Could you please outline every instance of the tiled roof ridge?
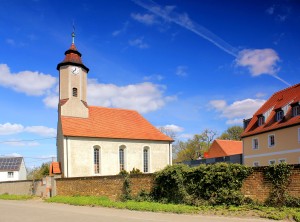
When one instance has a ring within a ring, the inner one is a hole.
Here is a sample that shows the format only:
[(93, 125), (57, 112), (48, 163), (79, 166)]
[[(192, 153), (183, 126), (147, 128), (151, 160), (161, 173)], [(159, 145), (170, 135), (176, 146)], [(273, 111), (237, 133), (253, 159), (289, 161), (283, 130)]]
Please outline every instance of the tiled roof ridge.
[(123, 108), (115, 107), (109, 107), (101, 106), (89, 105), (90, 108), (96, 108), (107, 109), (118, 110), (129, 111), (138, 113), (136, 110)]
[(285, 91), (287, 91), (293, 88), (295, 88), (299, 86), (300, 86), (300, 83), (293, 85), (283, 89), (274, 93), (273, 96), (275, 96), (275, 95), (283, 93)]
[(0, 158), (19, 158), (23, 159), (23, 157), (15, 156), (0, 156)]
[(214, 140), (223, 141), (228, 141), (239, 142), (243, 142), (238, 140), (234, 140), (220, 139), (216, 139)]

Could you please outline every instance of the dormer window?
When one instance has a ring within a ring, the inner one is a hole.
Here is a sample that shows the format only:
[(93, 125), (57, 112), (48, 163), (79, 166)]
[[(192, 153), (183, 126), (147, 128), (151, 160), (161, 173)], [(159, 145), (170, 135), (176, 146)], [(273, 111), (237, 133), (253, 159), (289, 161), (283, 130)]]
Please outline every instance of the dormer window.
[(276, 117), (276, 121), (281, 121), (283, 119), (284, 115), (284, 114), (283, 110), (279, 110), (278, 112), (277, 110)]
[(300, 106), (298, 105), (296, 105), (292, 107), (293, 117), (296, 116), (300, 115)]
[(259, 116), (258, 119), (258, 126), (260, 126), (264, 124), (265, 123), (265, 119), (264, 116)]
[(73, 88), (72, 93), (73, 91), (73, 97), (77, 97), (78, 93), (78, 92), (77, 88)]

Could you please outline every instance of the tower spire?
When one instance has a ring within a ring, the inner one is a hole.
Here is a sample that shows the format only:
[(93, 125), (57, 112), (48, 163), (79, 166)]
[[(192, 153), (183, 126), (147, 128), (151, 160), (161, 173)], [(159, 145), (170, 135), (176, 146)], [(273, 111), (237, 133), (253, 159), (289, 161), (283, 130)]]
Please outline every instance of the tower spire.
[(76, 43), (75, 42), (75, 29), (74, 20), (73, 22), (73, 26), (72, 39), (72, 44)]

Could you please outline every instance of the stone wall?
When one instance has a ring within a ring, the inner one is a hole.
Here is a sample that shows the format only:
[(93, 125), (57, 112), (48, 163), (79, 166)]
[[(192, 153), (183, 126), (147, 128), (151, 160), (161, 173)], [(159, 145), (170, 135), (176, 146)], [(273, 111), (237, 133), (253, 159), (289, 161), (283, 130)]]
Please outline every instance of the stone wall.
[(0, 182), (0, 194), (4, 194), (5, 193), (9, 194), (22, 195), (32, 195), (36, 196), (45, 197), (47, 194), (46, 188), (46, 184), (41, 180), (37, 180), (33, 182), (32, 180), (24, 180), (20, 181), (12, 181)]
[[(124, 176), (117, 175), (115, 176), (109, 176), (87, 177), (65, 178), (56, 179), (56, 194), (64, 196), (80, 195), (101, 196), (106, 196), (113, 200), (117, 200), (121, 198), (124, 193)], [(132, 195), (137, 195), (141, 190), (150, 191), (153, 186), (153, 174), (139, 174), (135, 175), (131, 175), (130, 178), (131, 185)]]

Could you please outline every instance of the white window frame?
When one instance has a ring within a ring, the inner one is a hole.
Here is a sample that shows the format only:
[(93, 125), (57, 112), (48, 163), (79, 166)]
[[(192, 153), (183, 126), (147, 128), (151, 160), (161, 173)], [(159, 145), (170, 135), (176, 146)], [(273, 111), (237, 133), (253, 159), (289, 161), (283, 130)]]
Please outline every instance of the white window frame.
[(264, 116), (259, 116), (258, 121), (258, 126), (260, 126), (264, 124), (265, 123), (265, 119)]
[(259, 161), (254, 161), (253, 163), (253, 167), (258, 167), (259, 165)]
[(283, 162), (287, 163), (287, 159), (285, 158), (280, 158), (279, 160), (278, 158), (278, 163), (282, 163)]
[(270, 166), (271, 165), (273, 164), (270, 162), (274, 161), (274, 164), (276, 164), (276, 160), (274, 159), (272, 159), (268, 161)]
[[(268, 135), (268, 147), (271, 148), (275, 146), (276, 145), (275, 138), (275, 134), (272, 134)], [(274, 144), (271, 144), (271, 137), (274, 137)]]
[(7, 177), (10, 178), (14, 178), (14, 172), (13, 171), (9, 171), (8, 173), (7, 171)]
[(300, 106), (298, 105), (294, 106), (292, 108), (293, 114), (292, 112), (293, 117), (300, 115)]
[(282, 120), (284, 117), (284, 111), (283, 110), (279, 110), (278, 112), (277, 110), (276, 117), (276, 121), (278, 121), (278, 122)]
[[(259, 142), (258, 138), (253, 138), (252, 141), (252, 149), (254, 150), (258, 150), (259, 148)], [(257, 142), (257, 147), (255, 141), (255, 139)]]

